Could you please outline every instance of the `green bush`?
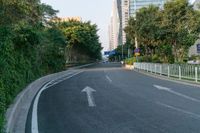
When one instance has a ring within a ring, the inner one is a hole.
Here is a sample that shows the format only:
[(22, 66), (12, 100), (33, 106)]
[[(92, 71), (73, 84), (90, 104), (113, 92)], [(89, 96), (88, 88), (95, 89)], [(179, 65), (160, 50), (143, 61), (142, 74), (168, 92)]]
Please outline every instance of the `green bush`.
[(5, 115), (3, 115), (5, 111), (6, 108), (5, 103), (6, 105), (5, 101), (6, 103), (5, 96), (5, 91), (3, 87), (3, 85), (0, 79), (0, 132), (3, 132), (4, 116)]
[(139, 58), (139, 62), (151, 62), (152, 60), (151, 56), (146, 55), (148, 56), (145, 55), (140, 57)]
[(134, 57), (129, 58), (125, 59), (125, 64), (129, 65), (133, 65), (134, 62), (136, 62), (136, 58)]
[(160, 63), (161, 62), (158, 56), (159, 55), (153, 55), (152, 58), (152, 62), (155, 63)]
[(139, 62), (150, 62), (157, 63), (161, 63), (159, 56), (157, 55), (149, 56), (151, 55), (146, 55), (139, 57)]

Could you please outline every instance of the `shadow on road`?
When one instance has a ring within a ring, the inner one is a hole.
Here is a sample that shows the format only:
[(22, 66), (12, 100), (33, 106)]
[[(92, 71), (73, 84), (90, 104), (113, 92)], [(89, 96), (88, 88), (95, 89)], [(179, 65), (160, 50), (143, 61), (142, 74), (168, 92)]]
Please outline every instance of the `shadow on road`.
[(97, 71), (112, 70), (122, 70), (123, 68), (122, 64), (117, 62), (109, 62), (105, 63), (101, 62), (103, 63), (98, 63), (94, 65), (83, 68), (82, 70), (87, 71)]

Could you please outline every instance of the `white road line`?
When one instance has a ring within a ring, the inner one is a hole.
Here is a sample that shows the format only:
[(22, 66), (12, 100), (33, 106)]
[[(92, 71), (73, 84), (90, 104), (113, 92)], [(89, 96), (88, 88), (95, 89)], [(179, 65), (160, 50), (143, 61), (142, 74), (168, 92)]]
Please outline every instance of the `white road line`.
[(88, 87), (85, 87), (82, 91), (82, 92), (86, 92), (88, 101), (88, 106), (91, 107), (95, 107), (96, 106), (93, 95), (91, 94), (94, 92), (96, 92), (96, 90), (92, 89), (93, 88), (86, 86)]
[(107, 80), (110, 82), (112, 82), (112, 81), (108, 75), (106, 75)]
[[(53, 80), (49, 82), (41, 89), (40, 90), (36, 96), (33, 104), (32, 117), (31, 129), (31, 133), (39, 133), (38, 126), (38, 104), (40, 96), (42, 92), (50, 87), (51, 86), (47, 86), (50, 84), (55, 80)], [(65, 79), (65, 80), (73, 77), (74, 76), (75, 76), (83, 72), (84, 71), (79, 71), (81, 72), (78, 72), (66, 78)], [(57, 81), (56, 83), (58, 83)]]
[(163, 90), (171, 93), (184, 98), (190, 100), (200, 103), (200, 100), (189, 96), (183, 94), (172, 90), (172, 89), (165, 87), (164, 87), (157, 85), (152, 85), (155, 87), (160, 90)]
[[(68, 79), (68, 78), (72, 76), (72, 77), (75, 76), (70, 74), (74, 74), (72, 73), (70, 73), (68, 74), (63, 78), (60, 78), (62, 79), (55, 81), (57, 82), (51, 83), (50, 83), (45, 87), (49, 88), (63, 81)], [(66, 76), (68, 75), (72, 75), (70, 76)], [(82, 70), (80, 73), (83, 72)], [(78, 73), (79, 75), (79, 72)]]
[(200, 119), (200, 114), (198, 114), (184, 110), (170, 105), (165, 104), (160, 102), (156, 102), (157, 104), (163, 106), (172, 110), (173, 110), (186, 114), (191, 116), (191, 117)]

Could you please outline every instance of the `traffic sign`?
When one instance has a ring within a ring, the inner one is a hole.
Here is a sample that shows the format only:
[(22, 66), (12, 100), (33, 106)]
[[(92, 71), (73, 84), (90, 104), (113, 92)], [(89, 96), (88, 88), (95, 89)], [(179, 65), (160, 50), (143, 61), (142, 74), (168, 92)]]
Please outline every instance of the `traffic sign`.
[(140, 49), (138, 48), (137, 47), (134, 51), (134, 53), (140, 53)]
[(105, 50), (104, 55), (110, 55), (108, 56), (112, 55), (115, 55), (116, 53), (116, 51), (114, 50), (110, 51), (106, 51)]
[(135, 53), (135, 56), (140, 56), (140, 53)]

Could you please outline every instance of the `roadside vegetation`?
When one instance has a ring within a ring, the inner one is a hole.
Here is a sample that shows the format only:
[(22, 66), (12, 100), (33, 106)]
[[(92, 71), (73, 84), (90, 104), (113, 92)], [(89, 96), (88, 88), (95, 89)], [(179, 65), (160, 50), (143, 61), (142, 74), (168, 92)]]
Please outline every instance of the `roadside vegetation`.
[(190, 5), (188, 0), (172, 0), (174, 1), (169, 1), (165, 4), (163, 8), (161, 8), (151, 5), (147, 7), (140, 9), (136, 14), (136, 18), (130, 18), (128, 25), (125, 29), (126, 34), (128, 39), (133, 47), (134, 45), (136, 36), (139, 45), (140, 51), (141, 57), (140, 55), (139, 61), (148, 62), (173, 63), (185, 63), (188, 59), (188, 51), (191, 46), (194, 45), (195, 41), (199, 38), (200, 30), (200, 11), (194, 9), (192, 5)]
[(98, 30), (96, 25), (89, 22), (81, 22), (72, 20), (68, 22), (55, 22), (50, 20), (56, 17), (57, 10), (53, 10), (51, 6), (43, 4), (38, 0), (26, 1), (28, 0), (0, 0), (0, 70), (0, 132), (3, 132), (3, 126), (5, 122), (5, 111), (19, 92), (29, 83), (41, 76), (63, 70), (70, 64), (84, 63), (91, 62), (101, 59), (101, 46), (97, 32)]

